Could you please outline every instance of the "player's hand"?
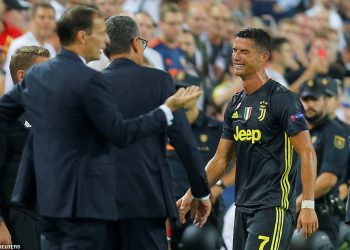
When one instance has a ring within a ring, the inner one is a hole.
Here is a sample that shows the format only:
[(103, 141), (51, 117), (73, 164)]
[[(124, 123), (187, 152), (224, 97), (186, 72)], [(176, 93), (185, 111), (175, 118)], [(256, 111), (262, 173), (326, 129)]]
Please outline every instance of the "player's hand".
[(212, 205), (210, 199), (202, 200), (193, 199), (191, 209), (191, 218), (194, 219), (193, 225), (194, 224), (199, 227), (201, 227), (206, 223), (207, 219), (210, 214)]
[(300, 211), (297, 222), (297, 230), (299, 233), (302, 228), (304, 235), (305, 238), (307, 238), (317, 231), (319, 226), (318, 223), (318, 219), (315, 210), (311, 208), (304, 208), (300, 210)]
[(223, 192), (223, 188), (219, 186), (215, 185), (211, 187), (211, 191), (210, 200), (213, 206), (216, 203), (217, 199)]
[(194, 224), (200, 227), (202, 227), (206, 222), (209, 215), (211, 211), (211, 204), (210, 199), (205, 200), (201, 200), (193, 199), (193, 197), (190, 190), (181, 198), (176, 202), (178, 208), (180, 223), (184, 224), (186, 221), (185, 217), (187, 213), (191, 210), (191, 218), (194, 219)]
[(0, 245), (7, 245), (12, 244), (11, 236), (4, 222), (0, 222)]
[(186, 104), (196, 99), (201, 95), (204, 93), (202, 92), (198, 86), (192, 86), (185, 89), (184, 88), (180, 88), (175, 94), (171, 96), (165, 101), (165, 105), (169, 107), (171, 110), (173, 112), (180, 108), (184, 107)]

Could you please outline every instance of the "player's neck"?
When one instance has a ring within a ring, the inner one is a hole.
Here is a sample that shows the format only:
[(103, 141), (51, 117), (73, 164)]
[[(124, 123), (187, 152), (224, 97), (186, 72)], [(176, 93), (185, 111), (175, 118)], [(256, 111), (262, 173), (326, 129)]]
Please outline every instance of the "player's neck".
[(249, 95), (253, 94), (255, 92), (263, 86), (269, 79), (265, 72), (260, 72), (262, 73), (256, 73), (253, 75), (249, 77), (242, 77), (243, 82), (242, 85), (244, 89), (245, 92)]

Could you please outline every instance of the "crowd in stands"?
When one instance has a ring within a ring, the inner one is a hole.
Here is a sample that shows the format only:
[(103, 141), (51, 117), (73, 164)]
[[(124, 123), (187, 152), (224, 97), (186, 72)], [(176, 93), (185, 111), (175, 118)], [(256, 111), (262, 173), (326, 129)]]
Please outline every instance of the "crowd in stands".
[[(53, 57), (60, 48), (55, 29), (55, 23), (66, 8), (81, 4), (94, 6), (102, 11), (105, 18), (115, 15), (131, 15), (140, 26), (141, 37), (148, 41), (148, 46), (145, 52), (145, 64), (168, 71), (175, 80), (182, 81), (184, 78), (199, 82), (205, 92), (205, 97), (200, 100), (199, 106), (209, 114), (220, 117), (224, 106), (234, 93), (241, 90), (240, 79), (232, 75), (231, 56), (233, 33), (244, 27), (253, 26), (267, 29), (273, 37), (273, 51), (269, 63), (266, 68), (268, 75), (296, 93), (302, 83), (317, 76), (329, 76), (337, 80), (341, 89), (339, 115), (345, 122), (350, 122), (350, 2), (345, 0), (279, 0), (162, 0), (0, 0), (0, 37), (1, 55), (0, 62), (3, 69), (0, 80), (1, 93), (6, 93), (13, 86), (9, 70), (9, 60), (14, 51), (22, 45), (38, 45), (48, 48)], [(101, 70), (109, 63), (103, 54), (100, 61), (91, 63), (91, 67)]]
[[(146, 48), (144, 52), (144, 65), (167, 71), (176, 82), (197, 83), (204, 90), (204, 94), (197, 103), (198, 107), (208, 115), (223, 120), (223, 112), (232, 95), (242, 90), (241, 79), (233, 74), (232, 55), (232, 45), (235, 33), (245, 27), (264, 28), (272, 35), (272, 52), (266, 69), (267, 75), (295, 93), (299, 93), (301, 87), (304, 83), (319, 77), (330, 77), (336, 81), (338, 89), (333, 99), (337, 106), (335, 115), (350, 126), (350, 0), (344, 0), (0, 0), (0, 68), (0, 96), (12, 89), (13, 85), (11, 78), (10, 60), (13, 53), (22, 46), (34, 45), (44, 47), (49, 50), (51, 58), (60, 50), (59, 38), (55, 32), (56, 22), (65, 10), (77, 5), (87, 5), (99, 9), (103, 14), (105, 19), (115, 15), (127, 15), (135, 19), (140, 29), (140, 38)], [(101, 50), (101, 59), (87, 64), (93, 68), (100, 71), (108, 65), (108, 59)]]

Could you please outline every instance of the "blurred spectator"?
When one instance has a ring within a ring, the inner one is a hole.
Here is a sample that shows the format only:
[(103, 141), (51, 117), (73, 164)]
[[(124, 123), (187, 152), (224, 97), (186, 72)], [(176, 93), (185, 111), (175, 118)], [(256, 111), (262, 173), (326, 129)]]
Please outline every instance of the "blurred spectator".
[[(94, 1), (99, 10), (103, 13), (105, 19), (123, 12), (122, 1), (116, 0), (96, 0)], [(119, 4), (117, 3), (118, 1), (119, 3)]]
[(270, 55), (270, 61), (268, 65), (265, 70), (268, 77), (278, 82), (284, 86), (288, 88), (288, 83), (284, 76), (287, 68), (293, 67), (296, 63), (293, 57), (292, 50), (288, 40), (282, 37), (277, 37), (272, 39), (272, 55)]
[(343, 51), (342, 49), (341, 56), (342, 60), (345, 70), (344, 86), (346, 87), (350, 87), (350, 39), (349, 41), (348, 39), (347, 44)]
[(212, 85), (211, 87), (221, 82), (226, 72), (228, 72), (228, 67), (230, 63), (231, 59), (231, 54), (232, 50), (231, 45), (223, 40), (226, 36), (227, 26), (230, 21), (230, 14), (228, 10), (225, 5), (215, 5), (209, 10), (208, 29), (207, 35), (202, 39), (205, 43), (206, 47), (206, 51), (209, 59), (209, 77)]
[(199, 76), (203, 73), (202, 62), (203, 61), (202, 56), (200, 52), (196, 47), (195, 39), (193, 34), (189, 31), (188, 30), (184, 30), (180, 36), (179, 39), (179, 43), (180, 47), (184, 52), (186, 61), (184, 67), (186, 72), (192, 75)]
[(66, 0), (66, 4), (65, 5), (67, 9), (70, 8), (71, 8), (77, 5), (93, 5), (95, 1), (93, 0)]
[(337, 115), (341, 120), (350, 125), (350, 88), (347, 88), (344, 92), (343, 96), (341, 98), (341, 103), (340, 110), (337, 111)]
[(19, 4), (16, 0), (8, 1), (6, 1), (6, 7), (3, 0), (0, 0), (0, 48), (1, 52), (0, 57), (0, 67), (2, 67), (4, 62), (6, 58), (7, 52), (10, 45), (13, 40), (14, 39), (22, 35), (22, 31), (17, 28), (10, 25), (5, 21), (4, 20), (4, 16), (5, 8), (7, 8), (7, 10), (12, 9), (24, 9), (24, 7)]
[(341, 79), (340, 73), (334, 68), (330, 69), (331, 61), (330, 63), (329, 57), (332, 54), (329, 54), (329, 43), (327, 34), (321, 33), (316, 35), (312, 41), (311, 46), (308, 53), (308, 57), (309, 63), (304, 69), (304, 67), (297, 71), (288, 73), (286, 76), (287, 82), (291, 83), (290, 84), (290, 90), (295, 91), (293, 92), (298, 92), (301, 84), (309, 80), (316, 78), (316, 76), (325, 76), (328, 74), (332, 77), (337, 79)]
[[(278, 30), (276, 36), (279, 36), (287, 38), (292, 49), (295, 59), (302, 65), (306, 66), (308, 63), (308, 61), (306, 53), (306, 47), (309, 41), (300, 39), (301, 37), (301, 30), (298, 24), (295, 20), (291, 19), (281, 19), (279, 23), (279, 32)], [(299, 68), (298, 65), (297, 66), (292, 68), (292, 70), (296, 70)]]
[(268, 15), (272, 16), (277, 21), (282, 18), (289, 17), (293, 15), (301, 2), (301, 0), (252, 0), (252, 9), (254, 16)]
[(13, 83), (11, 77), (9, 73), (9, 63), (12, 55), (14, 51), (18, 48), (22, 46), (27, 46), (32, 45), (41, 46), (48, 49), (52, 57), (56, 56), (56, 52), (51, 44), (47, 43), (47, 40), (51, 37), (54, 32), (56, 24), (55, 17), (55, 12), (53, 7), (50, 4), (44, 3), (33, 5), (31, 11), (32, 17), (30, 26), (30, 30), (21, 36), (14, 40), (8, 50), (6, 61), (4, 65), (4, 69), (6, 73), (5, 93), (13, 88)]
[[(338, 1), (338, 12), (341, 17), (344, 21), (344, 25), (346, 25), (350, 27), (350, 1), (346, 0), (342, 0)], [(345, 29), (345, 31), (350, 31), (346, 29)]]
[(159, 25), (161, 32), (161, 37), (154, 39), (150, 42), (149, 46), (159, 52), (162, 56), (165, 70), (169, 72), (173, 78), (179, 72), (183, 71), (183, 66), (185, 54), (178, 45), (178, 37), (182, 31), (182, 27), (183, 17), (181, 12), (178, 6), (174, 3), (167, 3), (162, 5), (160, 13), (160, 21)]
[[(135, 18), (134, 18), (139, 27), (140, 32), (140, 36), (148, 41), (151, 41), (154, 37), (154, 27), (155, 25), (153, 21), (151, 16), (146, 12), (140, 12), (136, 14), (135, 13)], [(145, 59), (149, 62), (152, 67), (159, 69), (164, 70), (164, 66), (162, 56), (155, 50), (151, 48), (147, 47), (144, 51), (144, 55)]]
[(197, 3), (192, 3), (189, 7), (188, 14), (186, 17), (186, 23), (188, 27), (194, 36), (196, 47), (196, 51), (200, 51), (197, 53), (196, 60), (197, 69), (201, 75), (208, 75), (208, 58), (205, 43), (200, 38), (206, 33), (208, 21), (208, 17), (207, 13), (205, 9), (201, 4)]
[(19, 29), (23, 32), (27, 31), (28, 29), (30, 17), (29, 10), (28, 12), (29, 7), (22, 4), (21, 5), (19, 1), (17, 1), (18, 5), (17, 3), (16, 5), (16, 0), (4, 0), (6, 6), (6, 10), (4, 14), (3, 15), (3, 20), (10, 25), (15, 27)]
[(146, 12), (151, 16), (153, 20), (157, 23), (159, 22), (159, 15), (161, 0), (115, 0), (120, 2), (124, 2), (123, 7), (124, 11), (128, 12), (129, 13)]
[(234, 19), (235, 21), (241, 23), (239, 24), (244, 24), (246, 21), (252, 17), (252, 11), (251, 13), (252, 5), (251, 0), (237, 0), (233, 1), (229, 0), (223, 0), (223, 3), (227, 6), (231, 13), (231, 15)]
[(219, 114), (225, 104), (226, 105), (229, 102), (233, 95), (243, 90), (242, 85), (242, 79), (234, 74), (234, 68), (232, 64), (230, 64), (229, 68), (230, 74), (227, 74), (227, 76), (225, 80), (214, 88), (212, 95), (212, 100), (214, 104), (216, 106), (216, 110)]
[(55, 10), (55, 16), (56, 20), (58, 20), (64, 12), (66, 10), (65, 5), (66, 0), (51, 0), (50, 3)]
[[(338, 31), (340, 39), (339, 42), (339, 47), (342, 48), (344, 47), (345, 43), (343, 31), (343, 21), (336, 9), (335, 0), (320, 0), (316, 2), (316, 3), (313, 7), (306, 11), (306, 15), (313, 17), (316, 19), (316, 27), (323, 27), (327, 24)], [(328, 18), (328, 23), (327, 21)], [(319, 31), (321, 30), (316, 30)]]

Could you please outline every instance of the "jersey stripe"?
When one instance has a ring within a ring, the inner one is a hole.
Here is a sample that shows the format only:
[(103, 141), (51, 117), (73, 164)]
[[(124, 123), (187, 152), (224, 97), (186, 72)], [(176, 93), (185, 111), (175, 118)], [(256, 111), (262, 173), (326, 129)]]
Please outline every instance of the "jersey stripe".
[(276, 212), (276, 219), (274, 229), (271, 246), (270, 250), (278, 250), (280, 245), (280, 242), (282, 237), (284, 221), (284, 209), (277, 207), (275, 208)]
[(289, 200), (288, 198), (290, 191), (289, 175), (291, 168), (292, 164), (292, 160), (293, 148), (287, 135), (288, 134), (285, 134), (284, 147), (284, 171), (280, 182), (281, 190), (281, 208), (286, 209), (290, 208), (289, 207)]
[(282, 236), (283, 229), (284, 223), (284, 214), (285, 210), (281, 208), (277, 208), (279, 211), (280, 209), (280, 229), (279, 234), (277, 240), (277, 245), (276, 250), (280, 249), (279, 248)]
[(280, 217), (279, 216), (279, 211), (277, 207), (275, 208), (276, 212), (276, 216), (274, 230), (272, 240), (271, 247), (270, 249), (272, 250), (276, 249), (276, 240), (280, 224), (279, 221)]

